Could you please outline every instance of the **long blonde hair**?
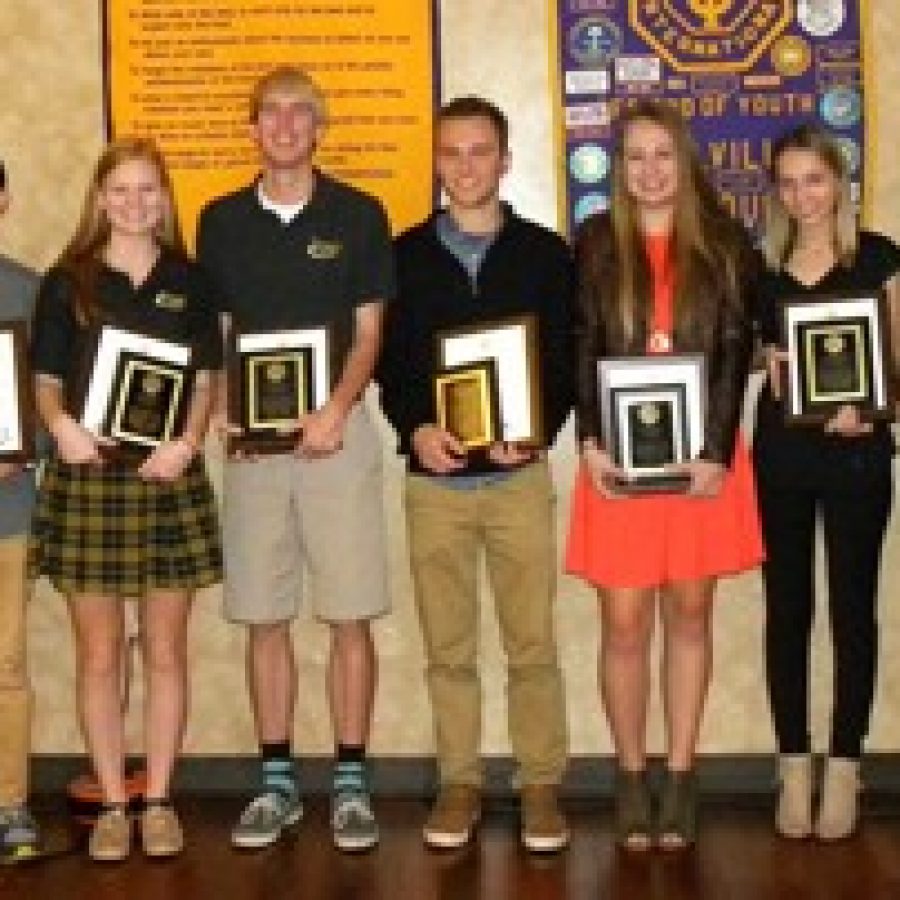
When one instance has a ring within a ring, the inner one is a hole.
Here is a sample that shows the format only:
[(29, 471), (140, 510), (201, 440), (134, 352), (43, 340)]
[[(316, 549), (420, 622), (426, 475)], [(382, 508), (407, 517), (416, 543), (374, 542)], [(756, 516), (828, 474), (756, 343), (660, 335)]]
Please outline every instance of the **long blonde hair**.
[(796, 247), (798, 232), (796, 221), (788, 214), (778, 194), (777, 185), (779, 161), (787, 151), (797, 150), (812, 153), (826, 166), (838, 181), (837, 202), (834, 212), (834, 253), (839, 264), (846, 267), (852, 265), (858, 248), (859, 228), (856, 210), (853, 202), (847, 161), (839, 143), (825, 128), (815, 123), (806, 123), (786, 133), (773, 146), (771, 169), (771, 181), (772, 187), (766, 208), (763, 247), (766, 263), (777, 272), (785, 267)]
[(708, 285), (724, 284), (726, 298), (737, 301), (740, 289), (739, 228), (725, 209), (705, 173), (698, 149), (683, 118), (672, 106), (654, 100), (641, 100), (624, 111), (618, 122), (618, 136), (613, 153), (610, 209), (616, 265), (616, 288), (610, 302), (621, 318), (626, 334), (633, 335), (639, 305), (649, 303), (649, 298), (638, 287), (644, 283), (647, 265), (636, 202), (627, 189), (625, 174), (625, 137), (630, 126), (637, 122), (650, 122), (662, 128), (671, 136), (676, 161), (677, 187), (674, 212), (673, 251), (676, 321), (690, 314), (710, 322), (706, 305), (712, 302)]
[(168, 202), (162, 219), (153, 236), (160, 245), (182, 254), (186, 253), (183, 239), (176, 216), (173, 185), (164, 159), (157, 145), (149, 138), (136, 137), (119, 139), (109, 144), (98, 159), (92, 174), (75, 231), (59, 259), (58, 266), (72, 278), (74, 290), (73, 303), (77, 319), (84, 324), (99, 319), (99, 304), (96, 292), (97, 278), (104, 250), (111, 234), (110, 224), (100, 205), (99, 197), (106, 179), (121, 164), (137, 160), (145, 161), (156, 169)]

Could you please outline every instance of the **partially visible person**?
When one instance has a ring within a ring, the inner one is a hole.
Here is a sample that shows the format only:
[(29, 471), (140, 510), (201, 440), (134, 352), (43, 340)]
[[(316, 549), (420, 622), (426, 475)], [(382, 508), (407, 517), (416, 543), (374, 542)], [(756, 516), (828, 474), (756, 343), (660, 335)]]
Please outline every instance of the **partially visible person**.
[[(373, 810), (366, 757), (377, 683), (377, 658), (371, 623), (389, 610), (380, 440), (363, 398), (380, 348), (382, 309), (395, 290), (388, 220), (378, 200), (318, 170), (313, 157), (327, 126), (324, 93), (303, 69), (285, 65), (265, 74), (255, 83), (249, 99), (251, 132), (259, 154), (261, 173), (251, 184), (211, 202), (202, 213), (198, 233), (198, 259), (216, 282), (224, 331), (261, 332), (297, 328), (328, 327), (332, 338), (332, 382), (327, 402), (298, 420), (296, 444), (282, 453), (256, 458), (236, 454), (226, 459), (223, 492), (223, 525), (226, 559), (225, 616), (248, 629), (247, 676), (260, 746), (259, 789), (232, 831), (232, 844), (245, 848), (267, 847), (302, 816), (299, 781), (291, 749), (297, 688), (297, 669), (291, 632), (306, 586), (314, 616), (328, 626), (330, 642), (327, 683), (335, 748), (331, 805), (332, 840), (340, 850), (361, 852), (377, 845), (379, 831)], [(218, 422), (226, 422), (227, 392), (223, 384)]]
[[(764, 238), (767, 267), (759, 291), (759, 324), (770, 355), (770, 377), (759, 401), (754, 453), (767, 558), (763, 569), (767, 610), (765, 636), (767, 681), (779, 751), (780, 794), (776, 816), (776, 830), (786, 837), (833, 840), (849, 836), (857, 826), (860, 758), (873, 704), (878, 646), (877, 600), (880, 559), (893, 497), (892, 472), (893, 441), (887, 423), (865, 423), (854, 405), (841, 406), (824, 426), (786, 426), (780, 388), (782, 302), (785, 298), (886, 290), (897, 349), (899, 247), (885, 236), (858, 228), (845, 158), (837, 141), (819, 125), (805, 124), (785, 135), (773, 148), (771, 197)], [(822, 522), (828, 575), (828, 598), (834, 661), (833, 706), (830, 740), (818, 812), (813, 817), (813, 762), (809, 728), (810, 648), (814, 610), (814, 545), (817, 520)]]
[(545, 446), (527, 447), (496, 441), (482, 454), (467, 454), (458, 437), (439, 426), (433, 391), (438, 333), (445, 329), (474, 329), (511, 316), (531, 315), (537, 327), (538, 367), (547, 444), (554, 440), (573, 406), (574, 386), (570, 363), (573, 273), (568, 248), (559, 236), (519, 216), (500, 196), (501, 181), (510, 164), (507, 117), (492, 103), (480, 97), (461, 97), (439, 110), (435, 128), (435, 171), (448, 205), (397, 239), (398, 298), (389, 310), (380, 376), (383, 410), (399, 434), (400, 450), (408, 459), (405, 504), (414, 592), (428, 661), (427, 679), (433, 710), (440, 784), (439, 795), (422, 833), (427, 845), (458, 848), (469, 841), (480, 817), (483, 776), (480, 755), (482, 708), (478, 664), (479, 595), (477, 572), (482, 555), (485, 561), (507, 661), (508, 724), (522, 798), (521, 840), (528, 850), (554, 852), (566, 846), (569, 832), (556, 795), (567, 764), (566, 709), (554, 627), (557, 570), (553, 489)]
[[(750, 303), (757, 262), (746, 233), (725, 212), (704, 173), (687, 125), (674, 110), (658, 102), (642, 101), (622, 114), (613, 160), (610, 212), (589, 217), (580, 230), (576, 248), (580, 285), (578, 434), (583, 458), (573, 497), (566, 567), (598, 588), (600, 624), (599, 685), (618, 760), (617, 839), (624, 848), (641, 851), (656, 843), (664, 849), (681, 849), (693, 843), (696, 833), (695, 751), (712, 668), (712, 609), (718, 579), (758, 566), (763, 554), (748, 450), (739, 434), (740, 413), (747, 380), (752, 339)], [(597, 362), (601, 357), (696, 352), (704, 354), (707, 398), (701, 455), (678, 468), (691, 479), (687, 493), (625, 497), (614, 485), (623, 475), (603, 442), (597, 385)], [(650, 683), (650, 646), (658, 612), (664, 629), (661, 681), (666, 732), (665, 779), (655, 819), (646, 776), (646, 722)]]
[[(26, 665), (26, 587), (25, 568), (28, 531), (35, 492), (33, 471), (20, 464), (0, 461), (0, 856), (26, 856), (36, 851), (39, 841), (38, 826), (27, 809), (31, 702)], [(7, 257), (0, 255), (0, 321), (30, 320), (38, 279), (34, 273)], [(6, 213), (10, 200), (5, 166), (0, 160), (0, 217)]]
[[(185, 839), (170, 796), (172, 772), (182, 743), (188, 704), (186, 642), (189, 613), (194, 592), (221, 579), (222, 561), (215, 502), (201, 455), (210, 410), (212, 375), (221, 366), (221, 343), (207, 283), (197, 266), (186, 257), (177, 227), (172, 186), (161, 154), (148, 139), (122, 139), (106, 147), (94, 168), (75, 235), (41, 284), (34, 318), (32, 353), (38, 411), (54, 442), (54, 451), (41, 481), (29, 552), (30, 573), (47, 576), (67, 600), (75, 634), (77, 707), (81, 725), (105, 803), (90, 835), (89, 855), (97, 861), (123, 860), (131, 850), (131, 826), (125, 782), (120, 676), (125, 652), (123, 602), (136, 599), (140, 604), (146, 686), (145, 700), (146, 804), (140, 818), (143, 852), (153, 857), (179, 854)], [(188, 408), (172, 439), (159, 444), (143, 461), (112, 456), (107, 443), (83, 428), (75, 414), (76, 382), (91, 349), (94, 330), (103, 323), (192, 347)]]

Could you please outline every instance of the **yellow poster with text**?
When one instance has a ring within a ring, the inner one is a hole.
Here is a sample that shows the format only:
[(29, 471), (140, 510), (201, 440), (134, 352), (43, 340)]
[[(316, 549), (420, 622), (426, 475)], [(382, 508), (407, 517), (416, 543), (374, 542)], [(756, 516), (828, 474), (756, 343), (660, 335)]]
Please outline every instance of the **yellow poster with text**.
[(432, 206), (431, 123), (435, 93), (433, 0), (342, 2), (327, 0), (217, 0), (105, 0), (104, 9), (107, 118), (112, 136), (147, 135), (157, 139), (171, 167), (185, 233), (192, 245), (198, 214), (208, 200), (248, 182), (257, 170), (256, 154), (248, 130), (248, 93), (258, 77), (280, 63), (301, 65), (322, 85), (328, 99), (329, 127), (315, 161), (323, 170), (379, 196), (387, 208), (395, 232), (427, 216)]

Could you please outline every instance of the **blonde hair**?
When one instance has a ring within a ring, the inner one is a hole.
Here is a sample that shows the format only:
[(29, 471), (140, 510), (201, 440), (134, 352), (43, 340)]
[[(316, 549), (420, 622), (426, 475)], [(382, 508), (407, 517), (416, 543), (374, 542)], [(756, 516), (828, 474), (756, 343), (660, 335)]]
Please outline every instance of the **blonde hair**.
[(281, 91), (295, 95), (303, 102), (307, 102), (312, 107), (317, 122), (324, 123), (327, 119), (327, 106), (324, 92), (306, 71), (296, 66), (286, 64), (277, 67), (264, 75), (254, 84), (249, 101), (249, 118), (251, 123), (256, 123), (262, 105), (269, 94)]
[(778, 272), (785, 267), (796, 247), (798, 232), (797, 224), (785, 208), (778, 194), (777, 185), (779, 162), (785, 153), (796, 150), (812, 153), (827, 167), (838, 182), (837, 201), (834, 213), (834, 251), (839, 264), (846, 267), (852, 265), (858, 248), (859, 228), (856, 210), (853, 202), (847, 161), (839, 143), (824, 127), (814, 123), (807, 123), (792, 130), (780, 138), (773, 147), (771, 170), (771, 189), (765, 212), (763, 250), (767, 264)]
[(103, 253), (111, 234), (110, 223), (100, 204), (100, 194), (109, 175), (122, 164), (137, 160), (150, 164), (157, 172), (167, 201), (165, 211), (152, 237), (160, 245), (182, 254), (186, 252), (177, 219), (173, 185), (163, 156), (156, 144), (150, 138), (128, 137), (119, 139), (109, 144), (98, 159), (91, 176), (79, 220), (74, 233), (60, 257), (58, 265), (71, 276), (74, 287), (74, 306), (77, 318), (84, 323), (96, 320), (99, 316), (99, 303), (96, 294), (96, 283)]
[(665, 130), (672, 139), (676, 165), (677, 185), (674, 207), (673, 254), (675, 285), (675, 317), (692, 312), (704, 317), (708, 311), (696, 308), (711, 299), (708, 291), (697, 290), (699, 278), (724, 280), (726, 297), (737, 300), (740, 290), (740, 255), (735, 237), (735, 225), (706, 176), (697, 147), (685, 121), (674, 107), (654, 100), (641, 100), (623, 112), (618, 123), (618, 139), (613, 150), (610, 207), (616, 266), (616, 287), (612, 301), (629, 336), (634, 333), (638, 304), (648, 302), (648, 298), (638, 296), (638, 274), (647, 267), (637, 203), (628, 191), (625, 173), (625, 140), (629, 127), (638, 122), (650, 122)]

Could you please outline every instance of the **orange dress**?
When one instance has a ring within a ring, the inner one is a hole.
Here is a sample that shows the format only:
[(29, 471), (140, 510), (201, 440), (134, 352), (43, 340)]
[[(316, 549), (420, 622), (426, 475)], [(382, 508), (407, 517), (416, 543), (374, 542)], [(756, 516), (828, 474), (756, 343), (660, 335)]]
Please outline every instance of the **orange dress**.
[[(758, 566), (764, 557), (753, 473), (747, 446), (739, 434), (734, 454), (719, 494), (711, 499), (664, 493), (608, 500), (595, 490), (584, 463), (579, 469), (573, 494), (565, 563), (566, 570), (598, 586), (613, 588), (650, 588), (670, 583), (733, 574)], [(668, 352), (673, 325), (673, 282), (668, 257), (668, 237), (655, 235), (645, 240), (653, 278), (653, 314), (647, 352)]]

